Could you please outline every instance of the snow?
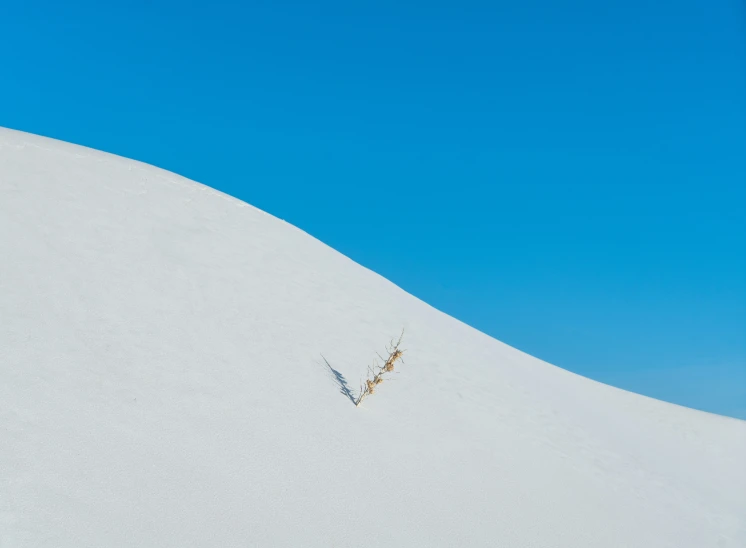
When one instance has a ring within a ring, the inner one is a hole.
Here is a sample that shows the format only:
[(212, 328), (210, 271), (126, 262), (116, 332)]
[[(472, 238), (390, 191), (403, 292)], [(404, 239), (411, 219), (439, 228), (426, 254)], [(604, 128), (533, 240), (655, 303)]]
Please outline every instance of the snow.
[[(746, 422), (687, 409), (606, 386), (555, 367), (501, 343), (436, 310), (296, 228), (232, 197), (152, 166), (30, 134), (0, 129), (0, 547), (449, 547), (581, 548), (618, 547), (746, 547)], [(373, 358), (404, 328), (405, 364), (357, 409), (340, 389), (341, 378), (355, 391)]]

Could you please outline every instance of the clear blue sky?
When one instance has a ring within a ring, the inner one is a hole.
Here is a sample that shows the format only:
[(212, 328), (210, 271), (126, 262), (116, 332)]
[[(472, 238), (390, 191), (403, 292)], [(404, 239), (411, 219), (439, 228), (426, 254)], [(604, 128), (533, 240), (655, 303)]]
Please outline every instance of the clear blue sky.
[(740, 0), (469, 1), (241, 2), (31, 0), (5, 3), (0, 16), (0, 125), (71, 141), (152, 163), (230, 193), (298, 226), (428, 302), (503, 341), (560, 366), (627, 389), (696, 408), (746, 419), (746, 18)]

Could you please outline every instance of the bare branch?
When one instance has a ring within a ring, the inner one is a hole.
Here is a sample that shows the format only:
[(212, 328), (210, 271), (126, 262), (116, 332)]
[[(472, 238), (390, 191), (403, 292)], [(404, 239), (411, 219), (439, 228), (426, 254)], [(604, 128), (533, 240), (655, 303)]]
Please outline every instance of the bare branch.
[(375, 392), (375, 388), (384, 381), (384, 374), (394, 372), (396, 362), (400, 360), (403, 362), (402, 357), (405, 350), (399, 349), (403, 338), (404, 331), (403, 329), (400, 337), (395, 343), (393, 338), (387, 346), (388, 357), (385, 359), (379, 355), (380, 359), (385, 363), (379, 366), (374, 360), (374, 365), (368, 367), (368, 377), (361, 386), (359, 395), (355, 405), (359, 406), (364, 399)]

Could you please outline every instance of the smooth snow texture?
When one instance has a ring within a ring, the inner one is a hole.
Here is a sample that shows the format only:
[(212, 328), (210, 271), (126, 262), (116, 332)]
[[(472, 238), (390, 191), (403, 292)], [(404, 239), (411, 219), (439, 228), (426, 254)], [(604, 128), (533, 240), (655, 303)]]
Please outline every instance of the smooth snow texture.
[[(369, 547), (694, 548), (746, 547), (746, 422), (687, 409), (612, 388), (559, 369), (507, 346), (434, 309), (294, 227), (240, 201), (166, 171), (115, 156), (11, 130), (0, 130), (0, 547)], [(357, 409), (340, 390), (339, 374), (356, 390), (368, 364), (404, 328), (405, 364)]]

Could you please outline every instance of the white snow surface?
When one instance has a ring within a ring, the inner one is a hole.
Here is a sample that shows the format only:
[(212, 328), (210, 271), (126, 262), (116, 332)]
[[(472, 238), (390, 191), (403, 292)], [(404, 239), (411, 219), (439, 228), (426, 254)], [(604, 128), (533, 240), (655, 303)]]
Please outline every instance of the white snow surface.
[[(237, 199), (164, 170), (102, 152), (20, 132), (0, 129), (0, 548), (21, 547), (312, 547), (717, 548), (746, 546), (746, 422), (688, 409), (616, 389), (565, 371), (516, 350), (440, 312), (296, 228)], [(332, 367), (356, 390), (372, 359), (404, 327), (405, 364), (357, 409), (341, 391)]]

